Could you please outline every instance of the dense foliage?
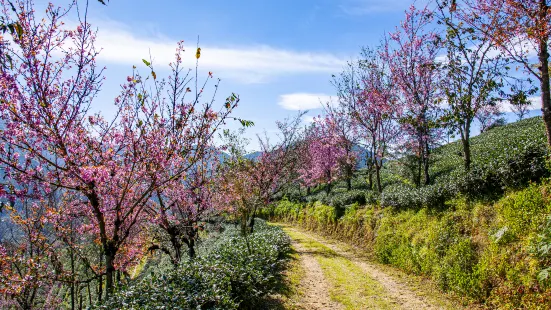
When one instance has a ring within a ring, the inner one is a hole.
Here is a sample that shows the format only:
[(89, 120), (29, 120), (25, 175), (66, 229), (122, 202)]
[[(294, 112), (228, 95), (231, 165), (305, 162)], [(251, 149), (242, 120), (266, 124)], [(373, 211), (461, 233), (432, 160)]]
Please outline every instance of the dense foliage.
[(190, 309), (220, 309), (255, 308), (263, 296), (273, 289), (277, 276), (283, 265), (283, 259), (290, 249), (290, 238), (278, 227), (267, 225), (264, 221), (257, 219), (255, 232), (245, 237), (240, 235), (240, 231), (232, 226), (226, 226), (226, 230), (214, 240), (207, 240), (208, 246), (201, 249), (199, 255), (196, 259), (183, 262), (177, 269), (162, 273), (154, 272), (138, 282), (118, 292), (112, 299), (97, 308), (102, 309), (165, 309), (169, 308)]

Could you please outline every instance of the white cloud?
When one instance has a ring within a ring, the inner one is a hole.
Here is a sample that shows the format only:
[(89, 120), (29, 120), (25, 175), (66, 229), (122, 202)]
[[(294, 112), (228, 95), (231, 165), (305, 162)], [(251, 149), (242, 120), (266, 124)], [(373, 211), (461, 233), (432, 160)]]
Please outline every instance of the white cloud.
[(295, 93), (291, 94), (285, 94), (280, 96), (278, 104), (283, 108), (287, 110), (302, 110), (319, 109), (323, 107), (323, 104), (334, 101), (335, 99), (328, 95), (320, 93)]
[[(532, 103), (528, 106), (528, 110), (534, 110), (541, 109), (541, 97), (537, 96), (532, 96), (534, 97), (529, 97), (528, 100)], [(509, 103), (504, 103), (502, 107), (502, 110), (505, 112), (512, 112), (514, 111), (511, 104)]]
[[(341, 71), (346, 62), (344, 59), (329, 53), (320, 53), (300, 52), (272, 47), (264, 45), (221, 47), (201, 45), (201, 57), (199, 63), (201, 69), (214, 72), (217, 77), (234, 79), (244, 83), (253, 83), (264, 82), (274, 77), (295, 74), (335, 73)], [(150, 53), (153, 58), (155, 66), (167, 68), (169, 63), (173, 61), (176, 47), (177, 40), (165, 37), (157, 33), (150, 36), (137, 36), (129, 27), (115, 22), (103, 21), (96, 24), (99, 28), (96, 46), (103, 48), (98, 58), (102, 62), (131, 65), (140, 65), (143, 58), (149, 59)], [(191, 67), (195, 65), (195, 43), (188, 43), (183, 58), (185, 66)]]

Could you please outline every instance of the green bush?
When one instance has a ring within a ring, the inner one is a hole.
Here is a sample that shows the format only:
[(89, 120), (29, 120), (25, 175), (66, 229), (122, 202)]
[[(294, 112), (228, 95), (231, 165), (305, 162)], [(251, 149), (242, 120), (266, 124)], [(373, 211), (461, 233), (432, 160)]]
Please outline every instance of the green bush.
[(282, 258), (290, 249), (290, 239), (280, 228), (267, 225), (263, 220), (257, 219), (255, 226), (256, 231), (245, 238), (240, 236), (237, 229), (229, 227), (216, 241), (209, 244), (208, 248), (202, 248), (199, 257), (191, 261), (183, 262), (177, 270), (173, 270), (161, 275), (151, 274), (142, 280), (119, 291), (105, 303), (97, 307), (101, 309), (220, 309), (256, 308), (264, 295), (270, 292), (274, 285), (278, 274), (281, 269)]

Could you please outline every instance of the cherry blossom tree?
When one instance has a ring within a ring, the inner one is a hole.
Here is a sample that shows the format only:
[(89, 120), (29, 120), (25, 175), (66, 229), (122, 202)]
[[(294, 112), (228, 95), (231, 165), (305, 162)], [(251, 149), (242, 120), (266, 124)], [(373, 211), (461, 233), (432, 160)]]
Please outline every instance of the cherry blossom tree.
[(327, 116), (323, 118), (316, 118), (308, 132), (306, 138), (307, 152), (305, 155), (307, 158), (306, 165), (299, 170), (300, 177), (307, 186), (312, 186), (320, 184), (325, 184), (326, 192), (330, 193), (332, 183), (342, 176), (341, 164), (354, 165), (356, 158), (354, 155), (349, 155), (343, 145), (342, 138), (335, 129), (334, 119)]
[[(323, 105), (324, 109), (324, 114), (330, 119), (333, 126), (333, 133), (339, 136), (338, 142), (340, 146), (346, 153), (340, 164), (342, 171), (341, 173), (347, 185), (347, 190), (351, 190), (352, 186), (351, 182), (354, 175), (356, 160), (352, 159), (359, 157), (354, 147), (358, 145), (359, 139), (357, 125), (353, 117), (349, 112), (348, 107), (340, 102), (338, 103), (327, 102)], [(343, 97), (342, 102), (347, 102)]]
[[(402, 108), (398, 103), (398, 93), (393, 85), (392, 76), (387, 62), (376, 49), (363, 48), (361, 60), (349, 65), (351, 70), (341, 73), (340, 82), (333, 83), (339, 88), (340, 105), (344, 106), (356, 129), (359, 140), (368, 150), (366, 161), (366, 165), (369, 171), (369, 183), (371, 189), (373, 182), (372, 177), (374, 171), (378, 192), (382, 191), (380, 172), (389, 149), (390, 145), (396, 143), (400, 129), (397, 121), (401, 115)], [(352, 87), (345, 87), (345, 85), (352, 85)]]
[(412, 5), (406, 13), (405, 19), (395, 32), (389, 34), (389, 38), (385, 40), (382, 55), (383, 59), (388, 62), (394, 83), (400, 91), (399, 98), (401, 104), (404, 108), (401, 120), (405, 134), (410, 140), (405, 144), (418, 159), (418, 180), (421, 179), (421, 171), (424, 171), (424, 184), (430, 184), (429, 166), (431, 150), (440, 138), (441, 132), (438, 121), (441, 112), (440, 106), (441, 96), (440, 92), (441, 72), (437, 63), (437, 57), (441, 49), (441, 40), (437, 33), (431, 29), (434, 19), (434, 14), (426, 7), (419, 10)]
[(195, 248), (199, 235), (199, 231), (203, 229), (206, 221), (211, 217), (218, 215), (226, 209), (222, 201), (217, 200), (220, 194), (216, 192), (219, 152), (217, 148), (211, 147), (193, 167), (186, 172), (185, 176), (174, 181), (162, 189), (157, 190), (157, 197), (158, 205), (154, 217), (155, 221), (164, 233), (160, 241), (166, 236), (170, 245), (171, 249), (164, 246), (162, 242), (150, 246), (149, 250), (160, 249), (169, 256), (176, 268), (182, 259), (182, 245), (187, 245), (189, 258), (193, 259), (195, 255)]
[[(152, 73), (144, 78), (136, 70), (122, 86), (121, 95), (115, 99), (116, 117), (110, 121), (97, 114), (92, 114), (90, 109), (103, 81), (102, 70), (97, 68), (95, 61), (98, 54), (94, 44), (95, 35), (85, 17), (81, 17), (79, 25), (73, 30), (64, 29), (62, 19), (68, 12), (49, 4), (44, 20), (37, 20), (32, 2), (20, 0), (13, 3), (2, 0), (3, 23), (20, 25), (21, 31), (11, 32), (11, 39), (2, 38), (0, 45), (2, 66), (0, 78), (0, 117), (4, 126), (1, 137), (0, 162), (6, 175), (1, 195), (18, 204), (24, 197), (21, 189), (32, 185), (47, 195), (55, 190), (70, 192), (76, 200), (72, 205), (85, 220), (79, 230), (82, 234), (90, 234), (101, 244), (107, 297), (113, 292), (115, 271), (127, 269), (145, 250), (141, 233), (148, 222), (146, 210), (155, 209), (152, 197), (156, 190), (182, 177), (202, 156), (213, 135), (239, 101), (236, 95), (230, 96), (218, 112), (213, 109), (214, 99), (201, 105), (204, 86), (198, 86), (197, 75), (185, 74), (182, 68), (183, 43), (178, 44), (174, 61), (171, 65), (172, 73), (167, 81), (158, 79), (150, 61), (143, 61)], [(190, 91), (194, 83), (195, 92)], [(201, 56), (198, 48), (197, 59)]]

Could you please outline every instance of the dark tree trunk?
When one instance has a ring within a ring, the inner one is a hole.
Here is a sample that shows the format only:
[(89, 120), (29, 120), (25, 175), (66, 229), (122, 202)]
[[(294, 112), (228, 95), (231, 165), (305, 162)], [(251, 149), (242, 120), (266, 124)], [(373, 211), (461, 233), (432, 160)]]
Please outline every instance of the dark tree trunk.
[(416, 178), (415, 182), (418, 188), (419, 187), (421, 186), (421, 179), (423, 164), (423, 153), (425, 152), (420, 152), (418, 160), (418, 169)]
[(188, 247), (188, 255), (191, 260), (192, 260), (196, 257), (195, 246), (195, 239), (197, 232), (194, 228), (188, 228), (187, 236), (187, 240), (186, 243)]
[(108, 244), (106, 247), (105, 253), (106, 273), (106, 299), (108, 299), (112, 296), (114, 289), (114, 271), (115, 273), (114, 261), (117, 250), (112, 244)]
[(118, 290), (120, 287), (122, 282), (121, 277), (121, 272), (120, 270), (116, 270), (115, 272), (116, 278), (116, 283), (115, 283)]
[(381, 165), (377, 164), (376, 164), (376, 177), (378, 193), (382, 193), (382, 187), (380, 175)]
[(251, 219), (249, 225), (249, 233), (253, 233), (254, 229), (255, 219), (257, 207), (255, 206), (253, 210), (253, 215), (252, 213)]
[(75, 269), (74, 254), (72, 246), (70, 249), (70, 253), (71, 273), (71, 277), (72, 281), (71, 286), (71, 309), (74, 310), (75, 308)]
[(181, 243), (178, 239), (178, 235), (175, 229), (173, 229), (169, 231), (170, 237), (170, 241), (174, 249), (174, 256), (173, 263), (175, 267), (178, 265), (181, 260), (181, 249), (182, 245)]
[(466, 127), (464, 133), (461, 133), (462, 137), (463, 154), (464, 160), (464, 165), (465, 171), (470, 171), (471, 165), (471, 159), (470, 138), (470, 121), (467, 121)]
[(306, 194), (309, 195), (311, 194), (311, 190), (310, 186), (307, 186), (307, 190)]
[(194, 246), (194, 241), (195, 240), (191, 239), (188, 245), (188, 254), (190, 259), (194, 259), (196, 256), (196, 254)]
[[(542, 111), (543, 118), (545, 125), (547, 135), (548, 147), (551, 148), (551, 96), (549, 76), (549, 61), (548, 44), (549, 38), (550, 37), (546, 36), (540, 39), (539, 54), (540, 67), (541, 75), (540, 85), (541, 89)], [(546, 11), (546, 0), (541, 0), (540, 4), (542, 7), (542, 11)]]
[(330, 194), (331, 190), (331, 172), (329, 169), (326, 173), (327, 180), (326, 191), (327, 194)]
[[(98, 285), (98, 292), (97, 292), (99, 304), (100, 303), (102, 302), (103, 290), (103, 275), (101, 275), (99, 276)], [(100, 260), (99, 258), (100, 265), (100, 269), (101, 269), (103, 261), (104, 261), (103, 257), (103, 253), (100, 252)]]
[(345, 167), (346, 171), (346, 177), (347, 191), (349, 191), (352, 189), (352, 185), (351, 183), (353, 176), (353, 166), (349, 164), (348, 163)]
[(424, 175), (425, 179), (424, 183), (425, 185), (429, 185), (431, 181), (430, 179), (429, 168), (429, 160), (430, 152), (429, 145), (428, 141), (426, 142), (425, 143), (425, 155), (423, 156), (424, 170)]
[(372, 190), (373, 188), (373, 174), (371, 166), (369, 169), (368, 178), (368, 184), (369, 190)]

